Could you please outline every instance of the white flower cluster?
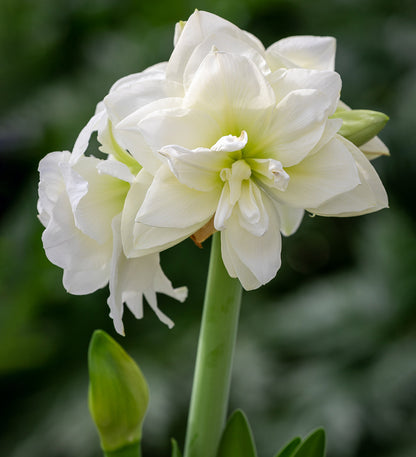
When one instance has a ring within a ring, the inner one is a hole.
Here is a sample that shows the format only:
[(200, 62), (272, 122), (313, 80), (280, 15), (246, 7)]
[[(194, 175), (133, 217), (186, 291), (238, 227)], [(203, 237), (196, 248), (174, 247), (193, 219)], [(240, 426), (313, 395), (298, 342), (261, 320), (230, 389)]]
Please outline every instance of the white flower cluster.
[[(238, 278), (245, 289), (254, 289), (274, 278), (280, 266), (281, 234), (290, 235), (298, 228), (305, 210), (322, 216), (348, 216), (369, 213), (387, 206), (387, 197), (380, 179), (368, 159), (389, 152), (377, 136), (359, 148), (337, 133), (343, 123), (333, 115), (340, 103), (341, 78), (334, 70), (335, 40), (329, 37), (296, 36), (281, 40), (266, 49), (258, 39), (225, 20), (210, 13), (196, 11), (187, 21), (176, 24), (174, 48), (170, 60), (119, 80), (97, 108), (96, 113), (80, 134), (72, 152), (51, 152), (40, 162), (39, 217), (44, 226), (43, 243), (48, 258), (64, 270), (63, 284), (70, 294), (87, 294), (109, 283), (110, 295), (108, 302), (117, 332), (123, 333), (122, 315), (124, 302), (138, 319), (143, 315), (143, 295), (162, 321), (171, 327), (172, 323), (157, 307), (156, 292), (162, 292), (183, 301), (187, 295), (186, 288), (174, 289), (160, 268), (158, 253), (191, 236), (198, 245), (215, 231), (221, 231), (222, 258), (230, 276)], [(99, 149), (108, 156), (105, 160), (84, 155), (93, 131), (98, 133)]]

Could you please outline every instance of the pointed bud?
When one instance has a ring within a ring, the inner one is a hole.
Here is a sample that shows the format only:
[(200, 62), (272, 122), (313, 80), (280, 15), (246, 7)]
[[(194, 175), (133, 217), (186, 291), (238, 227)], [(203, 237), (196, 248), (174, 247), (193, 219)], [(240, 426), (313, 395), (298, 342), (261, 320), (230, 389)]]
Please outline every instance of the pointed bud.
[(348, 110), (338, 109), (331, 118), (339, 118), (343, 120), (343, 123), (338, 133), (350, 141), (358, 147), (366, 143), (377, 135), (383, 128), (389, 119), (389, 117), (383, 113), (369, 110)]
[(140, 442), (142, 431), (142, 425), (149, 401), (149, 393), (147, 384), (139, 368), (132, 358), (126, 353), (122, 347), (103, 331), (97, 330), (93, 335), (90, 343), (88, 358), (90, 383), (89, 390), (89, 404), (90, 412), (98, 430), (100, 437), (102, 450), (110, 452), (125, 449), (136, 443)]

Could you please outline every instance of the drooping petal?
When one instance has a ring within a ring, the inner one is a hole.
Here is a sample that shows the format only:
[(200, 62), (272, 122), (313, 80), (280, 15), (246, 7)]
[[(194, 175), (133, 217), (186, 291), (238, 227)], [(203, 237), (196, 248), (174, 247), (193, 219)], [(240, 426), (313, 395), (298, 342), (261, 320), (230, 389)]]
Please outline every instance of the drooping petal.
[(224, 230), (221, 234), (221, 252), (223, 261), (229, 275), (234, 278), (238, 278), (242, 285), (245, 290), (252, 290), (256, 289), (262, 285), (262, 284), (256, 277), (248, 267), (241, 261), (231, 245), (227, 241)]
[(110, 263), (108, 263), (99, 268), (88, 270), (80, 270), (76, 269), (72, 270), (68, 269), (64, 269), (63, 280), (63, 284), (66, 291), (74, 295), (84, 295), (92, 293), (99, 289), (100, 289), (107, 285), (109, 279)]
[(389, 150), (385, 144), (381, 141), (379, 137), (376, 136), (366, 143), (360, 146), (360, 149), (365, 155), (369, 160), (373, 160), (378, 157), (383, 156), (389, 156), (390, 154)]
[[(240, 226), (238, 211), (235, 210), (228, 221), (226, 229), (222, 232), (221, 237), (226, 251), (225, 266), (230, 265), (231, 273), (237, 274), (244, 288), (248, 290), (253, 287), (252, 277), (248, 276), (245, 269), (249, 270), (259, 283), (258, 285), (265, 284), (271, 280), (276, 275), (281, 263), (280, 256), (281, 246), (280, 225), (278, 215), (272, 204), (267, 197), (264, 197), (264, 203), (269, 219), (268, 230), (261, 236), (255, 236)], [(245, 268), (241, 269), (241, 263)]]
[(261, 191), (251, 179), (243, 181), (241, 192), (241, 196), (238, 202), (239, 214), (238, 212), (240, 226), (252, 234), (258, 237), (263, 236), (268, 228), (269, 222), (269, 217), (264, 205)]
[(140, 319), (143, 315), (143, 294), (159, 318), (163, 322), (171, 328), (174, 323), (158, 308), (156, 298), (156, 292), (160, 291), (182, 301), (186, 298), (187, 293), (186, 288), (174, 289), (164, 274), (160, 267), (158, 254), (151, 255), (138, 258), (128, 259), (124, 256), (121, 239), (120, 232), (121, 215), (115, 217), (112, 224), (114, 241), (112, 261), (111, 262), (111, 272), (109, 284), (110, 290), (110, 295), (108, 299), (108, 304), (110, 308), (110, 315), (114, 322), (115, 327), (118, 333), (124, 334), (124, 327), (122, 322), (123, 308), (123, 303), (126, 303), (136, 317)]
[(274, 195), (276, 199), (286, 205), (301, 208), (313, 208), (317, 207), (335, 196), (354, 189), (360, 182), (359, 175), (355, 161), (352, 156), (350, 151), (344, 143), (335, 138), (330, 141), (318, 152), (306, 158), (297, 165), (286, 169), (290, 179), (287, 189), (283, 192), (271, 188), (266, 190)]
[(296, 232), (299, 227), (304, 215), (304, 209), (300, 208), (296, 208), (281, 204), (273, 200), (273, 203), (278, 213), (280, 222), (281, 223), (280, 228), (281, 233), (285, 236), (289, 236)]
[(311, 213), (327, 216), (334, 215), (340, 217), (347, 217), (365, 214), (377, 211), (388, 206), (388, 201), (385, 189), (377, 173), (368, 160), (360, 150), (350, 142), (342, 137), (338, 136), (338, 141), (343, 144), (350, 152), (355, 161), (361, 183), (350, 191), (339, 195), (329, 200), (318, 207), (308, 209)]
[(334, 70), (335, 61), (336, 41), (333, 37), (305, 36), (293, 36), (278, 41), (269, 47), (266, 51), (269, 56), (278, 58), (282, 57), (296, 66), (303, 68), (322, 70)]
[(157, 172), (140, 209), (136, 219), (139, 222), (149, 225), (159, 227), (185, 228), (209, 220), (215, 212), (220, 194), (220, 189), (207, 192), (196, 191), (179, 182), (172, 173), (167, 165), (163, 165)]

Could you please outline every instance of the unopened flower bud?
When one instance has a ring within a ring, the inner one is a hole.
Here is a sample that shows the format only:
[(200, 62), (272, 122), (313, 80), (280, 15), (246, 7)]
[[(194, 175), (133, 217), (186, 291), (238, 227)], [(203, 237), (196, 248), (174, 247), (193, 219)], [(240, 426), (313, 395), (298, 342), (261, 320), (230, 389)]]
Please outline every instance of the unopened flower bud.
[(88, 357), (90, 382), (89, 391), (89, 404), (90, 412), (100, 435), (101, 445), (104, 451), (115, 451), (140, 442), (142, 431), (142, 425), (149, 401), (149, 393), (147, 384), (139, 368), (132, 358), (126, 353), (122, 347), (103, 331), (97, 330), (93, 335), (90, 344)]
[(332, 118), (339, 118), (343, 120), (343, 123), (338, 133), (350, 141), (358, 147), (366, 143), (377, 135), (383, 128), (389, 119), (389, 117), (383, 113), (369, 110), (341, 110), (336, 111)]

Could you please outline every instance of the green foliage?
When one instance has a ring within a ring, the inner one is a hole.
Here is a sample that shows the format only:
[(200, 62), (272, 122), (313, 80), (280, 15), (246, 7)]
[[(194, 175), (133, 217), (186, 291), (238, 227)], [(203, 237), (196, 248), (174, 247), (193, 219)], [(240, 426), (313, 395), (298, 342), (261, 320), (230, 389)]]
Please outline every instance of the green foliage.
[(302, 441), (301, 437), (296, 437), (293, 439), (286, 445), (281, 449), (275, 457), (291, 457), (299, 446)]
[(280, 450), (276, 456), (277, 457), (325, 457), (325, 433), (323, 429), (317, 429), (308, 436), (303, 442), (301, 438), (296, 437)]
[(221, 439), (217, 455), (217, 457), (256, 457), (257, 455), (252, 433), (246, 417), (241, 410), (237, 410), (232, 414), (227, 423)]
[(179, 447), (175, 439), (171, 439), (172, 452), (171, 457), (182, 457), (182, 455), (180, 451)]

